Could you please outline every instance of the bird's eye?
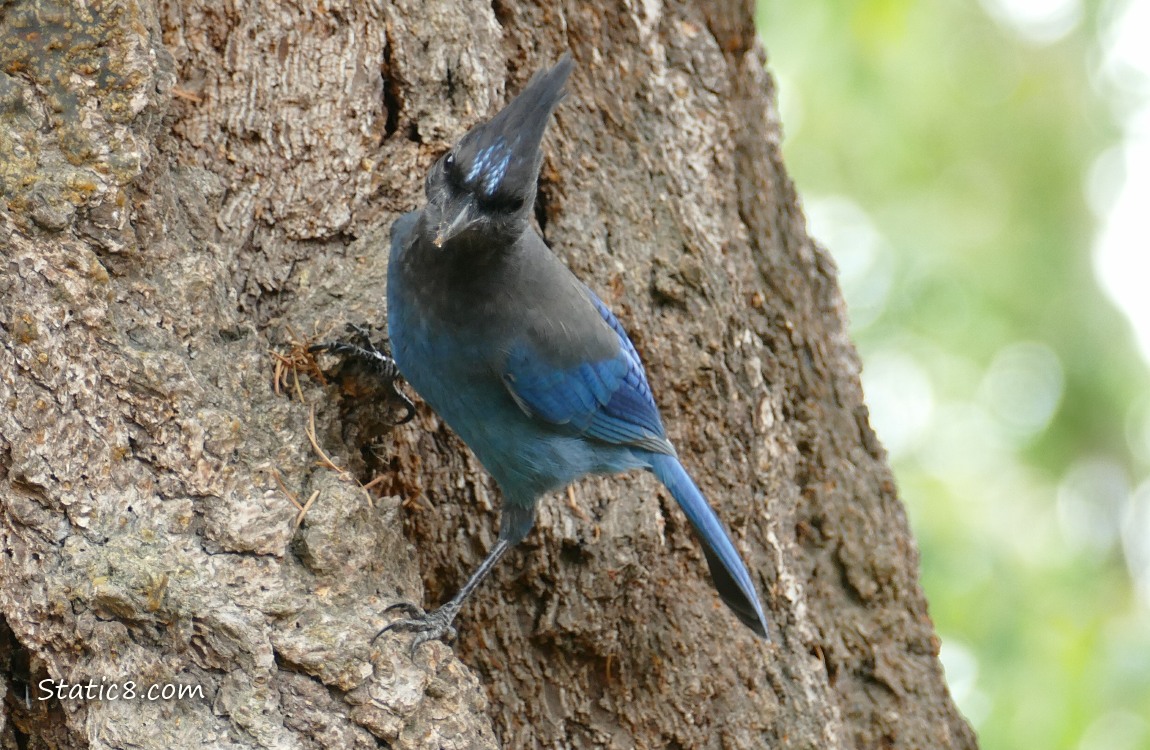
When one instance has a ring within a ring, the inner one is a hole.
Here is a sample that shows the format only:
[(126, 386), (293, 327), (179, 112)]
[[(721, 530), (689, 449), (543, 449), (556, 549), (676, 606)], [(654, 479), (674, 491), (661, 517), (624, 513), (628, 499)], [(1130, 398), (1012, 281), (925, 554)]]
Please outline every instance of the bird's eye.
[(452, 170), (455, 164), (455, 158), (453, 152), (448, 152), (444, 159), (444, 165), (447, 170)]

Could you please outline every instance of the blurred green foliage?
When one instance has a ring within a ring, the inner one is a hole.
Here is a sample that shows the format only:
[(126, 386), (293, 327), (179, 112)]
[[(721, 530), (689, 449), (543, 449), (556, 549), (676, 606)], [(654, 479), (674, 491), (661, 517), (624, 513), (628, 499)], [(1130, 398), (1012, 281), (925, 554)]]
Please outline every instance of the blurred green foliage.
[(887, 445), (922, 553), (922, 579), (939, 633), (952, 694), (979, 734), (982, 747), (1099, 750), (1150, 748), (1150, 593), (1146, 509), (1150, 507), (1146, 365), (1138, 355), (1129, 325), (1095, 282), (1091, 250), (1099, 224), (1086, 199), (1095, 159), (1123, 137), (1099, 69), (1101, 30), (1121, 13), (1121, 3), (1030, 0), (1028, 8), (1060, 8), (1064, 16), (1055, 30), (1011, 24), (1005, 0), (983, 2), (884, 0), (850, 2), (759, 0), (758, 25), (779, 85), (785, 155), (815, 235), (835, 255), (864, 367), (864, 383), (877, 430)]

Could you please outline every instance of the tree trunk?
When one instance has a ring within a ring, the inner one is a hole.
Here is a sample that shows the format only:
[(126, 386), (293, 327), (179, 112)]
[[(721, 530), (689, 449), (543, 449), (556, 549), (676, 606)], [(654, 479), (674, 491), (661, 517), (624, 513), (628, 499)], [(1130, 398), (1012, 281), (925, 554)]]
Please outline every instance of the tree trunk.
[[(948, 697), (917, 572), (917, 555), (882, 449), (869, 427), (832, 261), (809, 237), (781, 160), (774, 94), (746, 3), (480, 3), (207, 2), (12, 0), (0, 6), (0, 178), (4, 196), (0, 280), (0, 747), (590, 747), (971, 748), (976, 741)], [(455, 591), (495, 539), (499, 492), (465, 448), (424, 405), (412, 423), (392, 429), (380, 402), (323, 380), (299, 343), (339, 334), (345, 321), (383, 324), (388, 223), (421, 201), (423, 174), (443, 149), (568, 48), (578, 65), (548, 138), (536, 218), (553, 249), (616, 310), (644, 358), (673, 442), (744, 553), (767, 603), (774, 642), (757, 641), (718, 601), (682, 513), (647, 474), (585, 481), (540, 505), (537, 527), (464, 609), (455, 651), (436, 641), (409, 655), (410, 636), (387, 634), (373, 642), (388, 605), (408, 598), (432, 607)], [(183, 685), (193, 694), (157, 701), (123, 695)]]

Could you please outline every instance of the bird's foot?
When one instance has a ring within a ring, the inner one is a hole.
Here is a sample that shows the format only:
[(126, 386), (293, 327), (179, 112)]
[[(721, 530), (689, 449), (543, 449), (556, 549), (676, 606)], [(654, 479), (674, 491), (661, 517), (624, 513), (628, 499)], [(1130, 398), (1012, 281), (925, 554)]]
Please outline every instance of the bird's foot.
[(401, 602), (388, 607), (385, 612), (399, 611), (409, 616), (404, 619), (395, 621), (382, 628), (373, 639), (377, 639), (388, 631), (411, 632), (416, 634), (411, 646), (411, 654), (413, 658), (419, 647), (426, 642), (446, 637), (449, 641), (453, 641), (457, 634), (452, 624), (459, 610), (459, 605), (454, 602), (450, 602), (430, 612), (425, 613), (419, 607), (407, 602)]
[(395, 424), (404, 424), (412, 420), (416, 412), (413, 402), (398, 389), (398, 382), (402, 377), (394, 360), (387, 352), (387, 343), (375, 343), (371, 341), (370, 330), (367, 326), (348, 323), (345, 328), (349, 340), (323, 342), (309, 347), (310, 352), (325, 352), (365, 364), (369, 370), (385, 382), (389, 391), (389, 396), (397, 401), (405, 411), (404, 416)]

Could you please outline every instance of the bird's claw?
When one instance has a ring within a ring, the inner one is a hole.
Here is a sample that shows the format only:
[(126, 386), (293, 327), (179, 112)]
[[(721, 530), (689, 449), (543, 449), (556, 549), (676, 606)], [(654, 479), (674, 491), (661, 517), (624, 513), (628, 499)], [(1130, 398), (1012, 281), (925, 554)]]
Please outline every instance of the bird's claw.
[(390, 394), (404, 409), (404, 415), (396, 424), (405, 424), (414, 418), (416, 410), (412, 401), (398, 389), (398, 381), (402, 378), (395, 360), (387, 353), (386, 344), (378, 345), (371, 341), (369, 328), (365, 326), (349, 323), (344, 327), (349, 336), (349, 341), (332, 341), (319, 343), (309, 347), (309, 353), (324, 352), (365, 362), (386, 384)]
[(457, 632), (452, 623), (458, 611), (458, 606), (445, 605), (425, 614), (418, 606), (405, 602), (400, 602), (388, 607), (384, 612), (401, 611), (411, 616), (390, 623), (381, 629), (372, 640), (373, 642), (385, 633), (391, 631), (416, 633), (410, 649), (412, 659), (421, 645), (429, 641), (446, 638), (449, 642), (455, 640)]
[(332, 351), (333, 353), (342, 348), (361, 349), (371, 353), (383, 353), (381, 349), (372, 342), (370, 328), (366, 325), (347, 323), (344, 330), (348, 335), (348, 341), (335, 341), (316, 344), (309, 347), (309, 351)]
[(410, 617), (419, 617), (425, 614), (422, 608), (410, 602), (400, 601), (385, 608), (384, 612), (385, 614), (397, 611), (402, 612)]

